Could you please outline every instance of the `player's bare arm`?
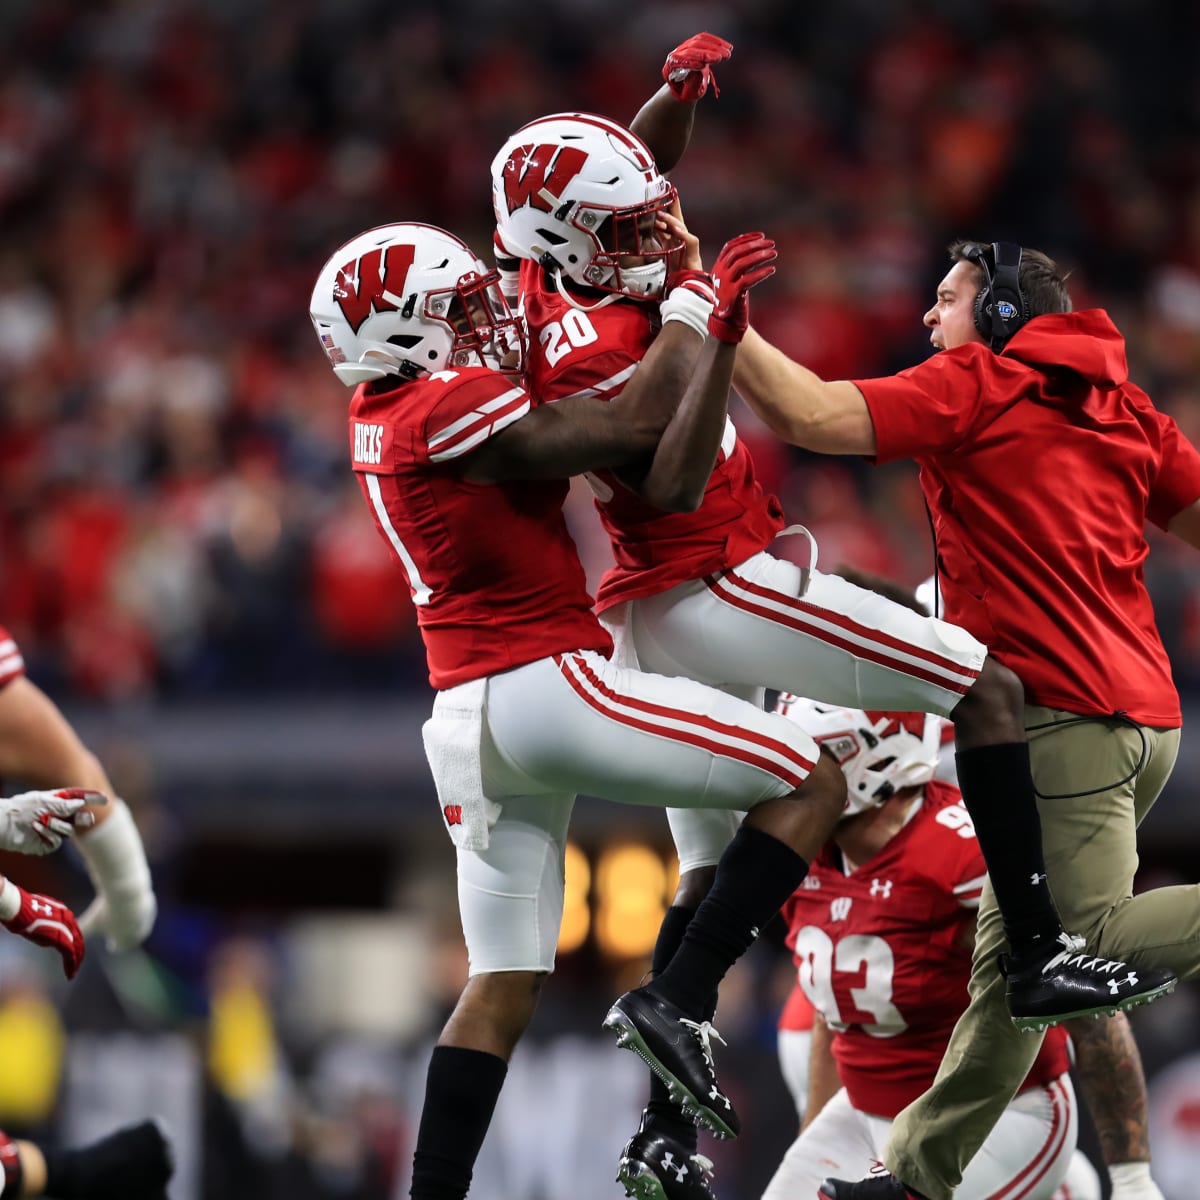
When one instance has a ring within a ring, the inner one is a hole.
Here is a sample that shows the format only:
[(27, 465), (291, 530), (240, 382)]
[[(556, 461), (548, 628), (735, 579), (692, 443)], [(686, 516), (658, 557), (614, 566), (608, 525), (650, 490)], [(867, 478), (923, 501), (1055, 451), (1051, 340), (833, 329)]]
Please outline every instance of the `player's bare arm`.
[(21, 677), (0, 689), (0, 778), (19, 779), (33, 787), (43, 789), (66, 785), (112, 794), (112, 784), (95, 755), (89, 751), (51, 700), (29, 678)]
[(807, 1127), (842, 1086), (832, 1051), (833, 1035), (825, 1019), (819, 1011), (814, 1016), (810, 1049), (810, 1062), (808, 1096), (801, 1128)]
[(695, 511), (701, 504), (719, 452), (726, 425), (726, 410), (737, 346), (748, 327), (748, 290), (774, 273), (775, 243), (755, 232), (732, 239), (722, 249), (712, 270), (716, 302), (709, 324), (710, 335), (693, 377), (658, 447), (649, 471), (637, 490), (645, 500), (669, 511)]
[(876, 447), (874, 428), (864, 396), (855, 384), (849, 381), (828, 382), (789, 358), (751, 328), (742, 342), (735, 366), (733, 384), (748, 404), (778, 437), (789, 443), (822, 453), (874, 455)]
[(1125, 1014), (1119, 1013), (1101, 1020), (1081, 1019), (1067, 1023), (1067, 1028), (1075, 1047), (1077, 1072), (1081, 1092), (1090, 1112), (1101, 1144), (1105, 1164), (1150, 1161), (1145, 1100), (1145, 1080), (1140, 1055)]
[(539, 407), (490, 439), (464, 460), (464, 477), (473, 482), (490, 483), (519, 478), (561, 478), (596, 469), (615, 467), (653, 453), (673, 414), (674, 405), (663, 404), (663, 396), (680, 397), (686, 392), (702, 343), (695, 331), (677, 321), (664, 326), (621, 396), (610, 402), (588, 397), (573, 397)]
[(732, 44), (710, 33), (700, 33), (688, 39), (669, 53), (662, 69), (664, 84), (640, 109), (629, 127), (648, 145), (660, 171), (668, 172), (679, 162), (689, 143), (692, 131), (696, 104), (711, 87), (715, 97), (719, 94), (711, 66), (729, 58), (732, 52)]

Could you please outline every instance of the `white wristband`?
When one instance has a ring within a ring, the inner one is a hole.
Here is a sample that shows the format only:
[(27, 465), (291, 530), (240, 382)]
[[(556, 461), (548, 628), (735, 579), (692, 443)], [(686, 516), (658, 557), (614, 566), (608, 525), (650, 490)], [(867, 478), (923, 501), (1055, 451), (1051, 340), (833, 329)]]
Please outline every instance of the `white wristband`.
[(660, 312), (663, 325), (673, 321), (680, 321), (696, 332), (703, 338), (708, 336), (708, 323), (713, 310), (714, 304), (687, 286), (679, 286), (674, 288), (660, 304)]
[(20, 909), (21, 897), (20, 889), (6, 877), (3, 882), (3, 886), (0, 890), (0, 921), (9, 921), (16, 917)]

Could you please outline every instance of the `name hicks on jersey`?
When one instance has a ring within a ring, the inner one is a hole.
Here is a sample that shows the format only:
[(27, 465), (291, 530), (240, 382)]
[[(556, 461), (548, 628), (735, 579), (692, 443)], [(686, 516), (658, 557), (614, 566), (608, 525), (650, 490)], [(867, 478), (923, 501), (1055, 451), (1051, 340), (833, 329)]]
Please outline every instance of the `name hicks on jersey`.
[(384, 425), (356, 422), (354, 426), (354, 452), (353, 457), (355, 462), (371, 465), (381, 465), (384, 434)]

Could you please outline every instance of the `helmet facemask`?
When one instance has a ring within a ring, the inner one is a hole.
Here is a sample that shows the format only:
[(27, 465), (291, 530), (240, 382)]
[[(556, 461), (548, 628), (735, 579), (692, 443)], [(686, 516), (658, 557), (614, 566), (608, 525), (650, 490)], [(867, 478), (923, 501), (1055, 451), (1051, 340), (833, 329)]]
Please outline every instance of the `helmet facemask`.
[[(452, 337), (446, 367), (482, 366), (504, 373), (520, 373), (524, 365), (525, 336), (521, 319), (513, 314), (499, 287), (499, 272), (493, 269), (484, 273), (471, 272), (462, 276), (455, 288), (428, 292), (425, 296), (422, 315), (425, 320), (443, 322), (449, 329)], [(401, 335), (388, 340), (395, 343), (403, 339)], [(414, 365), (406, 360), (405, 367)]]
[(523, 325), (500, 292), (498, 271), (488, 270), (463, 242), (443, 230), (419, 223), (399, 223), (366, 231), (337, 250), (321, 270), (310, 303), (310, 316), (324, 350), (338, 378), (348, 386), (391, 379), (410, 380), (448, 368), (476, 366), (514, 374), (523, 368), (525, 342)]
[[(677, 195), (673, 186), (668, 185), (668, 191), (656, 199), (634, 208), (614, 209), (579, 205), (567, 217), (571, 224), (589, 236), (595, 247), (594, 253), (582, 270), (561, 270), (567, 277), (595, 290), (636, 299), (656, 300), (661, 298), (666, 280), (680, 265), (684, 251), (683, 243), (660, 231), (657, 225), (659, 215), (673, 206)], [(547, 256), (562, 268), (551, 250), (541, 261), (547, 267)]]

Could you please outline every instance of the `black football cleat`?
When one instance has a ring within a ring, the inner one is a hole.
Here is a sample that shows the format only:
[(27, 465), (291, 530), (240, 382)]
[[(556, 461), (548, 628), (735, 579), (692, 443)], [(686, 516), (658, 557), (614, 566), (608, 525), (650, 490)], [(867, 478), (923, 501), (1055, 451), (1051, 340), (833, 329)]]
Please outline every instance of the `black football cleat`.
[(604, 1027), (616, 1031), (618, 1045), (631, 1049), (644, 1059), (652, 1070), (667, 1086), (671, 1101), (687, 1115), (722, 1138), (736, 1137), (741, 1125), (731, 1103), (718, 1086), (710, 1042), (711, 1037), (720, 1038), (709, 1022), (690, 1021), (679, 1008), (643, 987), (626, 993), (612, 1005), (603, 1023)]
[(668, 1134), (647, 1130), (643, 1127), (629, 1141), (622, 1152), (616, 1181), (625, 1186), (625, 1195), (640, 1200), (716, 1200), (711, 1187), (713, 1162)]
[(1152, 968), (1139, 969), (1124, 962), (1097, 957), (1087, 953), (1084, 939), (1063, 932), (1055, 944), (1059, 948), (1051, 957), (1024, 964), (1010, 956), (1001, 956), (1001, 969), (1007, 980), (1006, 997), (1013, 1024), (1023, 1031), (1038, 1032), (1060, 1022), (1079, 1017), (1108, 1015), (1150, 1002), (1174, 990), (1178, 979), (1170, 971)]
[(829, 1178), (825, 1179), (818, 1190), (818, 1196), (824, 1200), (921, 1200), (919, 1195), (911, 1191), (899, 1180), (889, 1173), (855, 1181), (847, 1181)]
[(82, 1194), (93, 1200), (165, 1200), (166, 1186), (174, 1171), (173, 1151), (162, 1127), (155, 1119), (122, 1128), (95, 1142), (63, 1152), (67, 1168)]

